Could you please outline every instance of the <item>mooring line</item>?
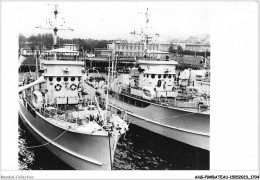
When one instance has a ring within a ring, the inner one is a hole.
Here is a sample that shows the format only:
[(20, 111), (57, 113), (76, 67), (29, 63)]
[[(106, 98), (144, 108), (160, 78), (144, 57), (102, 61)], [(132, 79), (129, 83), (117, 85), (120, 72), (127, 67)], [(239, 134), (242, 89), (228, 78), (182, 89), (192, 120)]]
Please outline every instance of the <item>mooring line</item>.
[(70, 127), (69, 127), (65, 130), (63, 131), (65, 132), (63, 132), (58, 136), (52, 140), (47, 142), (47, 143), (35, 146), (21, 146), (27, 148), (29, 148), (27, 149), (42, 147), (47, 145), (61, 137), (61, 136), (67, 132)]

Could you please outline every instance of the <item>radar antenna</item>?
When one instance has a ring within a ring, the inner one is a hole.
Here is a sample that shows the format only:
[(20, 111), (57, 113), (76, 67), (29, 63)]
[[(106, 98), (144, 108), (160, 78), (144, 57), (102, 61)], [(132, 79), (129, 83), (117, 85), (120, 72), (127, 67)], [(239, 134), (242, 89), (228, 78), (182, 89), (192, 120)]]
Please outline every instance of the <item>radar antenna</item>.
[(44, 27), (40, 25), (35, 28), (44, 29), (52, 29), (54, 34), (53, 39), (53, 43), (54, 41), (53, 47), (54, 49), (58, 47), (57, 42), (57, 34), (58, 30), (65, 30), (72, 31), (74, 30), (69, 27), (67, 28), (56, 28), (58, 27), (57, 18), (58, 12), (59, 14), (58, 8), (58, 4), (55, 4), (54, 7), (54, 23), (51, 22), (49, 18), (49, 22), (48, 22), (50, 26), (51, 27)]
[(148, 7), (145, 13), (146, 20), (145, 29), (146, 30), (142, 30), (144, 29), (142, 28), (140, 33), (135, 31), (131, 32), (130, 33), (130, 34), (135, 35), (141, 36), (141, 40), (144, 44), (144, 57), (146, 58), (148, 53), (147, 52), (147, 43), (148, 45), (151, 40), (153, 35), (154, 36), (158, 36), (159, 38), (160, 34), (156, 33), (157, 34), (148, 34), (147, 32), (149, 20), (150, 13), (148, 11)]

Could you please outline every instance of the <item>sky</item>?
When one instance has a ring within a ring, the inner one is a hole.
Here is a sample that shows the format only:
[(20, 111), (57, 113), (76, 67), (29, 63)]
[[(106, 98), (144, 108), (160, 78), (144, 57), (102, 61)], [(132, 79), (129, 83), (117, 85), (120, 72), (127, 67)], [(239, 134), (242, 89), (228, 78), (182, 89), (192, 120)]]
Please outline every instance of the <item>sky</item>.
[[(178, 2), (164, 1), (160, 2), (156, 1), (145, 1), (137, 2), (129, 1), (123, 2), (111, 1), (107, 2), (97, 1), (91, 1), (61, 2), (57, 1), (59, 13), (58, 16), (58, 21), (59, 27), (71, 27), (75, 31), (59, 31), (57, 34), (64, 38), (83, 38), (106, 39), (117, 39), (140, 40), (140, 37), (131, 35), (130, 32), (135, 31), (140, 32), (142, 27), (145, 27), (145, 17), (144, 13), (148, 7), (150, 16), (148, 32), (152, 34), (159, 33), (161, 37), (153, 39), (156, 41), (166, 41), (175, 38), (181, 39), (190, 36), (195, 36), (209, 34), (210, 30), (209, 9), (208, 3), (202, 2)], [(3, 6), (3, 8), (9, 8), (13, 9), (17, 17), (17, 28), (19, 32), (26, 36), (33, 34), (48, 32), (52, 32), (49, 30), (36, 29), (35, 27), (41, 25), (41, 26), (50, 27), (46, 23), (49, 19), (53, 20), (54, 1), (52, 2), (25, 2), (20, 2), (7, 3), (7, 6)]]

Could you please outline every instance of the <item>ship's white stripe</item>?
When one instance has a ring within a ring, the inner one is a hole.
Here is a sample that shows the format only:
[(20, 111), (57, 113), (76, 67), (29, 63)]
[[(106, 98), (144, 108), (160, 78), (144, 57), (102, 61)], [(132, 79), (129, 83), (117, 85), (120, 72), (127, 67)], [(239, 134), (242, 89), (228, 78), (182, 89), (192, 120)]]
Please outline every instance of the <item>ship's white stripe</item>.
[[(200, 135), (204, 136), (208, 136), (209, 138), (209, 135), (208, 134), (194, 131), (186, 130), (187, 129), (178, 128), (171, 126), (167, 125), (157, 122), (151, 120), (135, 114), (130, 112), (126, 110), (126, 114), (127, 113), (131, 115), (141, 119), (149, 122), (152, 123), (162, 126), (177, 130), (189, 133)], [(124, 109), (117, 107), (114, 105), (110, 103), (109, 102), (110, 106), (111, 106), (117, 109), (122, 110)]]
[(60, 145), (56, 143), (51, 141), (51, 139), (50, 139), (45, 136), (35, 128), (32, 125), (27, 119), (22, 112), (20, 108), (19, 107), (19, 112), (30, 126), (35, 132), (47, 141), (49, 142), (58, 148), (72, 155), (89, 162), (101, 166), (103, 165), (103, 163), (94, 159), (81, 155), (72, 151), (68, 149), (63, 147)]

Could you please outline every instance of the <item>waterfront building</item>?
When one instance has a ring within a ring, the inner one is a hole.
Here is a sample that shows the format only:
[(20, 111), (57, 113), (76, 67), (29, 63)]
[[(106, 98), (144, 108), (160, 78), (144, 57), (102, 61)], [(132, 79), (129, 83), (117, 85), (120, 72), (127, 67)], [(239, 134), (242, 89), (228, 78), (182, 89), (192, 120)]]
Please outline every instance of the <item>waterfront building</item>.
[(20, 44), (20, 49), (19, 53), (22, 55), (27, 56), (31, 56), (35, 54), (36, 53), (41, 54), (39, 53), (45, 51), (48, 49), (44, 46), (41, 47), (40, 45), (32, 43), (33, 42), (25, 42), (27, 43)]
[(71, 49), (69, 50), (75, 51), (79, 51), (79, 44), (63, 44), (62, 43), (61, 48)]
[(204, 51), (210, 52), (210, 44), (186, 44), (185, 46), (185, 50), (200, 52), (206, 52)]

